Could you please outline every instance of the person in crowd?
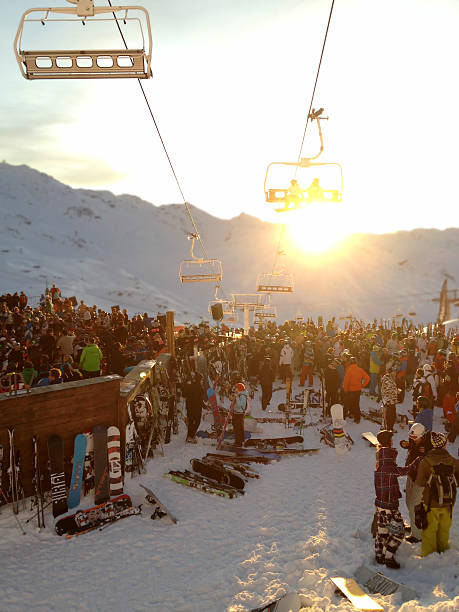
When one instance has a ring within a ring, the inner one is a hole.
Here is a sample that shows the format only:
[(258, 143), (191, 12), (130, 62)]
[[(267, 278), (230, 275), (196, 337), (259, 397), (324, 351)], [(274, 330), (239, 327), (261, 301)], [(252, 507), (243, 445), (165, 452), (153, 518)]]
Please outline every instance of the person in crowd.
[(418, 507), (419, 523), (422, 528), (422, 556), (426, 556), (434, 552), (441, 553), (450, 548), (449, 536), (459, 477), (459, 462), (446, 451), (447, 439), (445, 435), (441, 433), (431, 432), (431, 439), (432, 448), (421, 461), (417, 472), (416, 485), (423, 489), (422, 502)]
[(394, 431), (394, 427), (396, 420), (396, 409), (398, 390), (396, 382), (397, 366), (393, 363), (387, 370), (381, 382), (382, 407), (384, 428), (387, 430)]
[(384, 363), (381, 356), (380, 352), (380, 348), (378, 345), (374, 345), (370, 354), (370, 362), (369, 369), (370, 377), (369, 396), (377, 398), (377, 391), (381, 369)]
[(26, 388), (29, 389), (38, 378), (38, 373), (33, 364), (29, 359), (24, 362), (24, 367), (21, 373), (24, 383)]
[(330, 416), (330, 410), (331, 406), (339, 402), (339, 395), (341, 384), (341, 379), (337, 370), (337, 361), (332, 358), (328, 361), (328, 364), (324, 372), (324, 382), (326, 397), (325, 417)]
[(182, 385), (182, 394), (185, 399), (185, 405), (187, 416), (187, 432), (186, 443), (197, 443), (196, 434), (200, 425), (202, 413), (202, 409), (204, 406), (207, 398), (203, 388), (201, 375), (197, 371), (192, 371), (190, 377), (184, 385)]
[(69, 329), (59, 337), (56, 343), (56, 347), (57, 355), (61, 356), (62, 355), (73, 355), (73, 345), (76, 338), (76, 335)]
[(39, 387), (52, 385), (59, 384), (63, 382), (61, 371), (57, 368), (51, 368), (48, 375), (40, 379), (37, 386)]
[[(406, 466), (410, 465), (417, 457), (424, 457), (427, 452), (432, 448), (430, 438), (430, 434), (421, 423), (414, 423), (409, 430), (409, 440), (400, 440), (400, 446), (408, 451), (405, 463)], [(422, 537), (422, 531), (416, 527), (415, 520), (415, 508), (421, 500), (422, 494), (422, 490), (415, 486), (417, 474), (417, 468), (407, 476), (405, 492), (406, 492), (406, 504), (410, 518), (410, 535), (406, 536), (405, 540), (411, 543), (417, 543), (421, 541)]]
[(292, 375), (291, 366), (294, 355), (294, 352), (288, 340), (286, 339), (280, 352), (279, 364), (280, 374), (281, 379), (285, 383), (288, 378), (292, 379)]
[(270, 403), (272, 396), (274, 377), (274, 371), (271, 364), (271, 359), (267, 356), (263, 361), (260, 368), (259, 379), (261, 387), (262, 395), (261, 400), (262, 410), (266, 410), (267, 407)]
[(88, 337), (88, 344), (83, 348), (79, 362), (79, 365), (82, 371), (84, 378), (93, 378), (99, 376), (101, 367), (102, 353), (100, 349), (95, 342), (95, 337)]
[(417, 414), (415, 422), (422, 423), (427, 431), (432, 431), (433, 423), (433, 408), (431, 400), (427, 397), (423, 396), (418, 396), (417, 400)]
[(244, 430), (244, 418), (248, 408), (248, 395), (245, 386), (242, 382), (238, 382), (236, 385), (233, 409), (232, 420), (233, 428), (235, 436), (235, 441), (234, 443), (235, 447), (243, 447), (245, 437)]
[(308, 377), (308, 384), (311, 388), (313, 384), (314, 358), (314, 351), (312, 343), (310, 340), (306, 340), (304, 344), (303, 362), (300, 379), (300, 386), (304, 386), (307, 375)]
[(362, 387), (367, 386), (370, 381), (370, 376), (361, 368), (357, 364), (355, 357), (352, 357), (349, 361), (350, 364), (345, 374), (344, 383), (344, 407), (345, 419), (347, 415), (352, 415), (355, 423), (360, 423), (360, 398)]
[(404, 537), (405, 530), (402, 516), (399, 510), (399, 500), (401, 496), (398, 477), (413, 474), (420, 459), (419, 457), (407, 466), (401, 467), (396, 465), (397, 450), (392, 447), (393, 432), (388, 430), (382, 430), (377, 434), (378, 444), (376, 455), (376, 467), (374, 474), (376, 517), (375, 558), (376, 563), (398, 570), (400, 566), (395, 557), (396, 553)]
[(75, 362), (65, 362), (62, 367), (62, 374), (63, 382), (69, 382), (78, 381), (83, 379), (83, 374), (79, 371), (78, 366)]

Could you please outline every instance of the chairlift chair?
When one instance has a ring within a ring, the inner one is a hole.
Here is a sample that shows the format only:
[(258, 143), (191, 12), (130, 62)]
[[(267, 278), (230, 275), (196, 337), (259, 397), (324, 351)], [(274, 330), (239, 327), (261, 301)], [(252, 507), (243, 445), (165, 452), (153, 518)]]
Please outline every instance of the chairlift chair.
[[(74, 7), (31, 8), (23, 14), (14, 40), (14, 51), (22, 75), (28, 80), (45, 79), (144, 78), (151, 77), (152, 36), (149, 15), (146, 9), (140, 6), (112, 6), (94, 7), (94, 0), (67, 0)], [(126, 23), (130, 21), (138, 22), (142, 41), (142, 48), (131, 49), (65, 50), (24, 50), (22, 44), (24, 25), (30, 23), (40, 23), (44, 26), (48, 23), (73, 22), (84, 26), (103, 22)], [(42, 13), (38, 18), (35, 13)]]
[(223, 274), (221, 261), (216, 259), (200, 258), (193, 254), (195, 240), (200, 237), (196, 234), (191, 234), (188, 236), (192, 241), (190, 252), (190, 259), (182, 261), (180, 265), (179, 276), (181, 283), (209, 282), (220, 283), (222, 280)]
[(262, 273), (257, 276), (257, 291), (261, 293), (292, 293), (294, 288), (293, 275), (285, 272), (274, 272), (270, 273)]
[[(316, 156), (309, 158), (301, 158), (296, 162), (271, 162), (267, 167), (264, 184), (265, 199), (269, 203), (283, 204), (282, 208), (275, 208), (276, 212), (283, 212), (301, 209), (307, 205), (317, 201), (322, 202), (339, 202), (342, 200), (343, 184), (343, 176), (341, 164), (334, 162), (318, 162), (314, 161), (322, 154), (324, 147), (322, 131), (320, 121), (325, 118), (320, 118), (323, 108), (316, 111), (313, 110), (309, 117), (317, 122), (320, 140), (320, 148), (319, 152)], [(335, 188), (331, 189), (327, 188), (323, 188), (319, 185), (314, 186), (315, 179), (306, 189), (302, 189), (298, 184), (294, 194), (289, 186), (278, 188), (269, 186), (272, 181), (272, 171), (274, 166), (278, 166), (298, 168), (320, 168), (327, 167), (336, 169), (335, 173), (337, 177)]]
[(209, 305), (208, 310), (209, 314), (212, 314), (212, 306), (214, 306), (218, 304), (221, 304), (224, 317), (233, 313), (234, 313), (234, 308), (233, 303), (229, 300), (217, 299), (209, 301)]
[(265, 319), (269, 318), (274, 319), (277, 317), (277, 310), (276, 306), (269, 304), (263, 304), (257, 307), (256, 306), (254, 313), (254, 317), (261, 319)]
[(247, 308), (253, 312), (261, 303), (261, 294), (257, 293), (232, 293), (233, 303), (235, 309), (243, 309)]

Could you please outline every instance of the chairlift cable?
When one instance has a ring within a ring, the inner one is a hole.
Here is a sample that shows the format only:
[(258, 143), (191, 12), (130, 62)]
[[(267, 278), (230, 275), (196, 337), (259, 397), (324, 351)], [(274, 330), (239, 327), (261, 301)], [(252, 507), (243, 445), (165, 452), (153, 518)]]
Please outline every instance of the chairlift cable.
[(300, 162), (305, 139), (314, 100), (317, 85), (326, 44), (329, 28), (334, 7), (335, 0), (332, 0), (330, 11), (325, 33), (319, 62), (317, 71), (313, 90), (309, 107), (306, 119), (306, 122), (304, 130), (300, 148), (298, 158), (298, 163)]
[[(200, 244), (205, 258), (208, 259), (208, 256), (195, 221), (191, 212), (190, 207), (185, 197), (167, 149), (161, 134), (153, 112), (140, 79), (137, 80), (147, 106), (167, 159), (182, 198), (189, 218), (194, 230), (194, 235)], [(113, 12), (116, 24), (126, 49), (128, 49), (128, 46), (118, 20)], [(111, 0), (108, 0), (109, 7), (112, 7)]]

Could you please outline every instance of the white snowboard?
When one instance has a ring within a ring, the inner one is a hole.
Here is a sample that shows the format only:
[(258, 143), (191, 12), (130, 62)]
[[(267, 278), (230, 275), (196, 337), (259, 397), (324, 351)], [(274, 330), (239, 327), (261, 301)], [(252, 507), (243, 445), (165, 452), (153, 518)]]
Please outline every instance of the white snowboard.
[(331, 416), (333, 424), (333, 433), (334, 437), (335, 449), (337, 454), (345, 454), (349, 450), (350, 446), (346, 437), (344, 427), (345, 421), (343, 417), (343, 406), (340, 404), (335, 404), (330, 407)]

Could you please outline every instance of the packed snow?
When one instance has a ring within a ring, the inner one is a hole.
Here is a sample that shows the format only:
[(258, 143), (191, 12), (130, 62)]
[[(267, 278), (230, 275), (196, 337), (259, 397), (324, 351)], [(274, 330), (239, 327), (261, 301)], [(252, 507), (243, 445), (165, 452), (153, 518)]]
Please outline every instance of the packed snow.
[[(164, 456), (157, 450), (144, 476), (126, 477), (125, 488), (135, 504), (143, 503), (142, 515), (126, 518), (101, 531), (97, 530), (69, 540), (54, 534), (50, 509), (46, 514), (46, 528), (38, 534), (34, 522), (24, 524), (30, 512), (22, 511), (19, 517), (27, 533), (21, 535), (9, 507), (2, 507), (0, 518), (0, 554), (2, 569), (0, 579), (1, 611), (88, 610), (182, 612), (244, 612), (292, 591), (301, 593), (304, 606), (316, 611), (353, 610), (353, 605), (335, 593), (332, 576), (351, 576), (362, 563), (379, 572), (382, 566), (374, 565), (374, 546), (369, 526), (373, 517), (375, 449), (360, 437), (363, 431), (378, 431), (378, 425), (362, 418), (360, 424), (347, 423), (347, 431), (355, 441), (350, 451), (342, 456), (319, 441), (322, 422), (304, 429), (304, 447), (321, 449), (312, 455), (286, 457), (269, 465), (255, 465), (262, 478), (246, 483), (246, 494), (235, 499), (224, 499), (185, 487), (162, 477), (170, 469), (186, 470), (192, 457), (201, 457), (212, 450), (210, 439), (200, 439), (196, 445), (185, 444), (185, 426), (181, 422), (179, 434), (164, 449)], [(451, 549), (441, 555), (420, 556), (420, 545), (403, 542), (397, 554), (401, 570), (382, 569), (385, 575), (414, 589), (419, 596), (416, 600), (403, 602), (400, 594), (372, 596), (387, 612), (428, 610), (443, 612), (459, 609), (459, 534), (456, 508), (450, 539)], [(138, 483), (151, 488), (179, 520), (177, 526), (165, 519), (150, 521), (150, 508)], [(262, 412), (257, 393), (252, 401), (253, 416), (274, 416), (286, 394), (284, 388), (274, 392), (268, 412)], [(283, 424), (259, 424), (264, 436), (294, 434), (294, 429), (286, 430)], [(395, 446), (399, 449), (398, 464), (404, 464), (406, 453), (397, 443), (408, 436), (407, 426), (396, 424)], [(412, 395), (407, 394), (404, 404), (398, 406), (398, 413), (408, 413)], [(376, 408), (374, 401), (362, 395), (361, 409)], [(442, 431), (440, 411), (436, 409), (434, 430)], [(458, 456), (458, 441), (448, 445), (449, 453)], [(321, 410), (312, 408), (310, 416), (315, 423)], [(405, 519), (409, 517), (402, 498), (400, 508)], [(91, 507), (92, 499), (85, 497), (81, 507)], [(201, 429), (211, 428), (207, 418), (201, 424)]]

